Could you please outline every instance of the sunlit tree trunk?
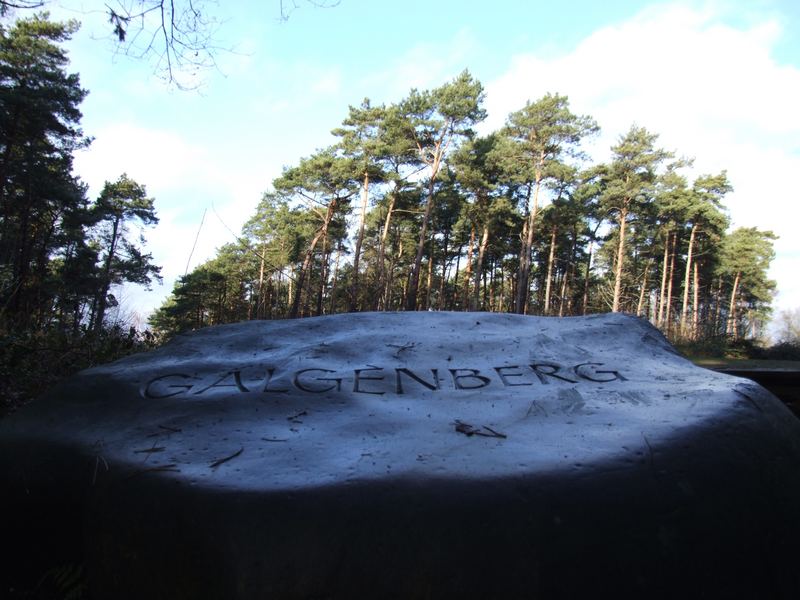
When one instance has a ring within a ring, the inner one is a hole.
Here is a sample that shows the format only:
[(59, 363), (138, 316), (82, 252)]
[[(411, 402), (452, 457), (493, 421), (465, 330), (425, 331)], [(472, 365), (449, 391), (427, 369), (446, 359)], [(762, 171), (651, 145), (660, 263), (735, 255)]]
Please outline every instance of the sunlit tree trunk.
[(432, 310), (432, 276), (434, 268), (434, 239), (432, 236), (430, 243), (428, 266), (426, 282), (426, 293), (425, 310)]
[(620, 209), (619, 222), (619, 236), (614, 275), (614, 291), (612, 307), (612, 312), (619, 312), (621, 295), (625, 246), (626, 238), (627, 209)]
[(559, 317), (564, 316), (565, 312), (571, 312), (572, 308), (571, 303), (569, 286), (574, 278), (574, 274), (576, 261), (577, 235), (577, 226), (573, 225), (570, 253), (570, 260), (566, 270), (565, 270), (560, 292), (559, 313)]
[(259, 263), (259, 275), (257, 291), (256, 316), (257, 319), (264, 317), (264, 286), (265, 264), (266, 244), (262, 244)]
[(561, 283), (559, 303), (559, 311), (558, 316), (563, 317), (565, 312), (565, 308), (568, 303), (567, 299), (568, 289), (568, 282), (570, 278), (570, 271), (572, 267), (570, 266), (564, 273)]
[(377, 293), (375, 295), (375, 308), (379, 310), (385, 308), (387, 301), (385, 280), (386, 278), (386, 266), (385, 264), (386, 244), (392, 216), (396, 200), (397, 192), (396, 187), (391, 193), (389, 197), (389, 204), (383, 226), (380, 239), (378, 261)]
[(647, 262), (644, 271), (643, 276), (643, 280), (641, 286), (636, 312), (637, 316), (643, 316), (643, 312), (647, 287), (648, 282), (648, 278), (649, 272), (653, 261), (651, 257)]
[(494, 258), (492, 258), (491, 265), (489, 272), (489, 286), (488, 311), (495, 311), (495, 263)]
[(459, 299), (459, 286), (458, 282), (459, 278), (460, 262), (463, 248), (463, 244), (460, 244), (456, 256), (455, 274), (453, 278), (453, 283), (452, 288), (453, 292), (451, 301), (453, 309), (457, 306)]
[(662, 268), (662, 274), (656, 322), (656, 326), (660, 328), (664, 327), (664, 321), (666, 298), (666, 292), (668, 271), (669, 263), (670, 245), (672, 237), (671, 233), (667, 232), (664, 247), (664, 252)]
[(322, 226), (318, 230), (306, 250), (300, 272), (297, 277), (297, 289), (288, 318), (297, 318), (300, 306), (300, 301), (304, 284), (311, 267), (315, 249), (320, 240), (327, 237), (328, 228), (334, 214), (337, 202), (335, 198), (328, 203)]
[(327, 282), (329, 269), (330, 255), (330, 251), (328, 247), (329, 238), (326, 234), (323, 238), (323, 246), (321, 255), (320, 272), (320, 279), (317, 294), (316, 308), (315, 311), (316, 316), (322, 315), (324, 311), (324, 303), (325, 291), (327, 287)]
[(332, 283), (330, 295), (329, 313), (333, 315), (336, 311), (336, 304), (335, 306), (337, 289), (338, 277), (340, 262), (343, 248), (341, 243), (339, 243), (337, 249), (336, 258), (334, 263), (334, 267), (332, 279)]
[[(528, 217), (523, 234), (524, 236), (522, 247), (520, 254), (520, 261), (517, 282), (517, 296), (515, 306), (517, 314), (527, 314), (529, 297), (531, 262), (531, 255), (534, 238), (534, 230), (538, 209), (538, 205), (539, 193), (541, 185), (542, 175), (541, 169), (537, 169), (536, 171), (531, 204), (528, 213)], [(542, 151), (540, 161), (544, 161), (544, 154)], [(531, 196), (529, 187), (528, 198)]]
[(435, 200), (435, 179), (440, 167), (443, 150), (440, 153), (438, 146), (433, 163), (431, 166), (431, 176), (429, 180), (427, 197), (421, 225), (417, 250), (409, 281), (409, 284), (406, 296), (406, 310), (410, 311), (417, 310), (417, 295), (421, 265), (424, 252), (424, 246), (427, 239), (427, 231), (431, 213)]
[(443, 246), (442, 269), (442, 273), (439, 285), (439, 292), (436, 304), (436, 308), (440, 310), (444, 309), (446, 304), (445, 297), (445, 289), (447, 278), (449, 239), (450, 231), (448, 228), (444, 233)]
[(698, 262), (696, 259), (693, 264), (693, 295), (692, 318), (692, 325), (691, 338), (696, 341), (699, 337), (699, 308), (700, 304), (699, 299), (699, 267)]
[(689, 296), (692, 267), (693, 249), (696, 236), (697, 225), (693, 225), (691, 230), (687, 252), (687, 259), (685, 271), (682, 307), (680, 321), (680, 335), (685, 337), (688, 322), (689, 310)]
[[(470, 291), (470, 285), (472, 281), (472, 272), (473, 254), (475, 242), (475, 226), (472, 222), (470, 230), (470, 238), (467, 250), (465, 273), (464, 280), (464, 290), (463, 294), (467, 304), (467, 310), (475, 310), (471, 292)], [(475, 298), (479, 292), (479, 279), (475, 279)]]
[[(289, 268), (290, 271), (288, 285), (287, 306), (294, 307), (295, 305), (295, 297), (297, 294), (297, 289), (295, 285), (294, 269), (294, 265), (290, 265)], [(292, 316), (292, 308), (290, 308), (290, 313), (286, 316)], [(299, 307), (299, 301), (297, 301), (298, 305)], [(296, 317), (296, 311), (295, 314)]]
[(363, 241), (365, 226), (365, 219), (368, 201), (369, 191), (369, 173), (365, 171), (361, 194), (362, 200), (359, 217), (359, 226), (354, 250), (353, 265), (353, 272), (351, 282), (351, 286), (349, 304), (349, 310), (352, 312), (358, 310), (359, 284), (359, 272), (361, 249)]
[(476, 311), (483, 308), (480, 298), (480, 283), (483, 273), (483, 269), (485, 258), (485, 254), (489, 239), (489, 227), (488, 223), (484, 223), (480, 243), (478, 249), (478, 255), (475, 270), (475, 284), (473, 293), (473, 297), (470, 303), (470, 310)]
[(550, 301), (554, 262), (557, 231), (555, 224), (551, 231), (551, 233), (547, 271), (546, 280), (544, 306), (544, 315), (550, 315)]
[(674, 239), (673, 252), (671, 252), (669, 273), (667, 287), (667, 293), (665, 313), (664, 331), (668, 334), (671, 328), (672, 293), (674, 281), (675, 263), (675, 259), (677, 252), (677, 234), (675, 234)]
[(588, 248), (586, 267), (586, 272), (584, 284), (582, 307), (582, 315), (587, 315), (588, 311), (589, 291), (591, 275), (591, 268), (593, 256), (594, 244), (594, 240), (590, 240), (589, 249)]
[(737, 339), (736, 306), (736, 297), (737, 297), (741, 274), (740, 272), (737, 272), (735, 277), (730, 299), (728, 314), (727, 334), (733, 337), (733, 339)]

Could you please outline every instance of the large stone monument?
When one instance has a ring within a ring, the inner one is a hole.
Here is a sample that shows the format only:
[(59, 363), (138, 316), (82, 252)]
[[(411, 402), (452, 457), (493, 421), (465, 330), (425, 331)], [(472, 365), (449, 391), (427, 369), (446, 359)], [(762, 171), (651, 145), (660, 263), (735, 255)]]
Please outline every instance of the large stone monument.
[(702, 370), (676, 354), (658, 331), (642, 320), (621, 315), (560, 319), (484, 313), (345, 314), (294, 321), (252, 322), (209, 328), (181, 337), (158, 350), (84, 372), (0, 424), (0, 478), (5, 546), (17, 555), (6, 571), (7, 587), (32, 569), (81, 564), (92, 598), (315, 598), (392, 597), (575, 598), (607, 593), (615, 597), (800, 598), (800, 423), (777, 399), (750, 381)]

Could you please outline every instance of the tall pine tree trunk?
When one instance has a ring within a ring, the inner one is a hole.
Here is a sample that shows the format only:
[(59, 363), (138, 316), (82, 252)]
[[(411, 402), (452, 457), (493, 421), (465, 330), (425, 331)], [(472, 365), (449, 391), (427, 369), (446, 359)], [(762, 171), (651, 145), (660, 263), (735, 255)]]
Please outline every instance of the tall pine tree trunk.
[(428, 189), (428, 194), (422, 221), (416, 255), (410, 277), (406, 298), (405, 306), (407, 311), (412, 311), (417, 310), (417, 299), (420, 273), (425, 244), (427, 236), (427, 229), (434, 202), (434, 195), (435, 175), (432, 175), (429, 182)]
[(564, 316), (565, 310), (571, 313), (571, 300), (567, 298), (570, 295), (569, 286), (574, 276), (576, 260), (577, 238), (577, 225), (573, 225), (571, 240), (570, 257), (568, 266), (565, 271), (560, 292), (559, 313), (559, 317)]
[(644, 271), (637, 308), (636, 314), (640, 317), (643, 316), (643, 310), (644, 306), (648, 280), (649, 271), (651, 267), (653, 260), (652, 258), (649, 258), (646, 264)]
[(396, 201), (397, 191), (395, 186), (389, 198), (389, 204), (383, 226), (379, 246), (377, 291), (375, 301), (375, 309), (379, 310), (386, 307), (387, 302), (385, 281), (386, 277), (385, 254), (386, 256), (386, 243), (387, 239), (394, 207)]
[(451, 301), (451, 305), (454, 309), (458, 305), (459, 295), (459, 291), (458, 282), (459, 276), (460, 262), (463, 248), (463, 244), (464, 243), (460, 244), (456, 253), (456, 257), (455, 274), (453, 278), (452, 294)]
[(304, 282), (311, 267), (314, 251), (320, 239), (327, 236), (328, 227), (332, 219), (337, 201), (334, 199), (329, 202), (324, 219), (323, 223), (314, 236), (305, 253), (303, 263), (297, 278), (296, 287), (296, 291), (289, 314), (289, 318), (297, 318), (299, 311)]
[(443, 250), (442, 275), (439, 284), (439, 292), (436, 305), (437, 309), (441, 310), (445, 308), (445, 287), (447, 279), (448, 255), (450, 230), (448, 229), (444, 231)]
[[(520, 261), (517, 282), (517, 292), (516, 296), (515, 309), (518, 314), (527, 314), (530, 284), (531, 258), (532, 249), (534, 238), (534, 231), (535, 223), (538, 211), (538, 200), (542, 176), (541, 169), (538, 169), (535, 176), (532, 205), (530, 206), (524, 232), (524, 237), (520, 254)], [(530, 187), (528, 194), (530, 200)]]
[(585, 315), (588, 313), (588, 309), (589, 291), (591, 275), (591, 266), (593, 257), (594, 245), (594, 239), (590, 240), (589, 249), (587, 254), (586, 271), (583, 294), (582, 307), (582, 314)]
[[(294, 266), (293, 264), (289, 266), (290, 271), (288, 283), (287, 302), (287, 307), (294, 307), (295, 303), (295, 297), (294, 297), (297, 293), (297, 289), (296, 282), (294, 274)], [(286, 315), (291, 318), (292, 314), (291, 315), (292, 308), (289, 308), (289, 313)], [(299, 306), (299, 300), (298, 303)]]
[(98, 291), (97, 296), (97, 309), (94, 315), (94, 331), (99, 332), (102, 328), (107, 306), (107, 299), (111, 283), (111, 268), (115, 255), (119, 234), (119, 228), (121, 221), (121, 217), (117, 216), (114, 220), (112, 227), (112, 233), (108, 253), (103, 267), (102, 282), (101, 287)]
[(557, 227), (554, 225), (552, 229), (551, 234), (546, 281), (544, 304), (544, 315), (550, 315), (550, 301), (552, 281), (555, 252), (555, 247), (557, 232)]
[(365, 171), (362, 192), (362, 200), (359, 219), (359, 227), (354, 250), (352, 283), (350, 293), (349, 308), (350, 312), (358, 311), (359, 283), (359, 265), (365, 227), (365, 218), (368, 201), (369, 183), (369, 173)]
[[(472, 266), (475, 241), (475, 225), (473, 221), (470, 230), (470, 238), (467, 250), (467, 255), (464, 282), (464, 296), (468, 310), (473, 310), (473, 303), (472, 296), (470, 292), (470, 285), (472, 281)], [(479, 279), (475, 279), (475, 296), (479, 295)]]
[(692, 322), (691, 339), (696, 341), (699, 337), (699, 267), (698, 262), (696, 259), (693, 264), (693, 295), (692, 318)]
[(329, 314), (336, 314), (336, 308), (335, 304), (337, 288), (339, 269), (343, 248), (341, 242), (337, 246), (337, 250), (332, 280), (332, 286), (330, 295)]
[(434, 238), (432, 237), (430, 242), (430, 246), (426, 285), (426, 293), (425, 310), (432, 310), (431, 302), (432, 300), (432, 276), (434, 268)]
[(689, 312), (689, 292), (691, 277), (691, 270), (693, 254), (693, 249), (696, 236), (697, 226), (695, 223), (692, 227), (687, 252), (687, 259), (685, 271), (683, 295), (682, 307), (680, 321), (680, 335), (685, 337)]
[(619, 312), (620, 309), (624, 256), (626, 237), (627, 208), (620, 209), (619, 222), (619, 236), (615, 267), (614, 272), (614, 291), (612, 307), (612, 312)]
[(321, 316), (324, 312), (324, 297), (327, 286), (327, 282), (329, 269), (330, 256), (331, 252), (329, 248), (327, 232), (323, 238), (320, 269), (320, 280), (317, 295), (316, 310), (315, 312), (316, 316)]
[(662, 267), (662, 275), (656, 323), (657, 327), (662, 328), (664, 324), (664, 319), (666, 299), (666, 289), (669, 263), (670, 245), (672, 237), (670, 232), (667, 230), (664, 246), (664, 253)]
[(567, 297), (568, 295), (568, 283), (571, 277), (571, 273), (574, 263), (571, 263), (569, 267), (565, 272), (561, 283), (559, 303), (559, 311), (558, 316), (563, 318), (565, 311), (566, 306), (568, 303)]
[(670, 264), (667, 287), (667, 293), (665, 315), (664, 332), (668, 334), (671, 327), (672, 293), (674, 285), (675, 259), (677, 252), (677, 233), (675, 233), (673, 241), (673, 250), (670, 259)]
[(478, 254), (475, 271), (475, 283), (473, 293), (473, 297), (470, 303), (470, 310), (475, 311), (479, 310), (483, 307), (480, 298), (480, 283), (483, 272), (483, 267), (485, 259), (485, 254), (489, 239), (489, 227), (488, 223), (484, 223), (481, 239), (478, 250)]
[(728, 315), (728, 319), (727, 334), (732, 336), (735, 341), (737, 336), (736, 309), (736, 299), (740, 282), (741, 273), (737, 272), (735, 277), (730, 299)]
[(261, 249), (259, 269), (259, 277), (257, 290), (256, 319), (260, 319), (264, 317), (264, 285), (265, 263), (266, 243), (263, 243)]

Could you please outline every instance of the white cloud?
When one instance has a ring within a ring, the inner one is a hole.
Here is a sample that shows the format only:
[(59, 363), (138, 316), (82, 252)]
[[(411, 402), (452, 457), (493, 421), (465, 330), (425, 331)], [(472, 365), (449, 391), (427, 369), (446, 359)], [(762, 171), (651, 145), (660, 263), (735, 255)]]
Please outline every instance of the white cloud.
[[(75, 170), (90, 187), (90, 198), (96, 198), (106, 180), (115, 180), (124, 172), (147, 187), (148, 194), (155, 198), (156, 211), (160, 221), (157, 227), (144, 231), (147, 242), (146, 251), (151, 252), (155, 263), (162, 266), (163, 286), (154, 285), (153, 291), (147, 292), (137, 286), (126, 286), (125, 295), (134, 310), (144, 316), (159, 305), (172, 288), (177, 277), (184, 274), (191, 254), (191, 268), (213, 256), (218, 246), (235, 240), (234, 234), (250, 215), (269, 179), (257, 162), (261, 159), (256, 152), (249, 152), (250, 160), (242, 160), (242, 155), (230, 150), (230, 140), (211, 141), (201, 146), (176, 133), (143, 127), (130, 123), (121, 123), (96, 130), (94, 143), (76, 156)], [(205, 217), (198, 237), (198, 231), (204, 211)], [(192, 253), (195, 236), (198, 244)]]
[(180, 136), (170, 132), (140, 127), (129, 123), (123, 123), (106, 127), (92, 133), (95, 139), (89, 149), (76, 155), (75, 166), (83, 180), (89, 184), (93, 195), (99, 193), (104, 181), (116, 179), (124, 171), (133, 178), (147, 185), (150, 190), (168, 191), (184, 185), (188, 179), (203, 176), (204, 171), (197, 170), (197, 165), (208, 160), (206, 152), (200, 147), (191, 145)]
[(779, 283), (778, 307), (800, 306), (800, 287), (795, 283), (797, 264), (793, 257), (800, 256), (800, 239), (794, 231), (800, 216), (800, 199), (791, 178), (800, 171), (800, 153), (796, 141), (800, 136), (800, 120), (796, 117), (800, 100), (800, 69), (778, 64), (772, 54), (773, 46), (784, 33), (776, 20), (766, 19), (739, 28), (725, 24), (723, 14), (676, 5), (648, 8), (629, 21), (594, 32), (569, 53), (544, 59), (532, 54), (514, 56), (507, 72), (487, 84), (488, 128), (500, 127), (508, 113), (551, 91), (569, 95), (573, 111), (595, 116), (604, 131), (591, 150), (597, 159), (606, 159), (609, 146), (634, 123), (660, 134), (661, 146), (695, 158), (696, 173), (727, 169), (735, 190), (726, 200), (734, 225), (771, 229), (782, 238), (775, 244), (779, 255), (770, 273)]

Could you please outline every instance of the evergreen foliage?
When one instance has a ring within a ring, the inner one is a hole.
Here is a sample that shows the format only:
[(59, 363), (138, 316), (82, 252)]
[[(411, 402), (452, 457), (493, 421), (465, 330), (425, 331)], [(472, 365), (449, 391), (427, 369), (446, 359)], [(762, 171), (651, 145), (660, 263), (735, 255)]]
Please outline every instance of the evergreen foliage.
[(627, 311), (649, 319), (675, 340), (685, 343), (758, 336), (768, 315), (775, 284), (767, 278), (774, 235), (749, 228), (728, 233), (723, 197), (733, 189), (725, 172), (701, 175), (690, 182), (685, 174), (691, 162), (659, 147), (657, 134), (635, 125), (615, 143), (608, 164), (589, 164), (580, 143), (599, 129), (592, 117), (571, 113), (567, 97), (549, 93), (510, 115), (502, 129), (477, 138), (472, 128), (484, 118), (482, 86), (467, 71), (435, 90), (413, 90), (396, 104), (373, 106), (367, 98), (333, 132), (338, 142), (289, 168), (274, 183), (244, 227), (237, 246), (225, 246), (217, 256), (180, 280), (171, 297), (150, 321), (162, 337), (206, 325), (255, 318), (287, 318), (363, 310), (486, 310), (563, 316), (606, 311)]
[(89, 202), (86, 186), (72, 174), (73, 155), (92, 141), (80, 129), (80, 104), (87, 95), (76, 73), (68, 73), (68, 58), (61, 45), (77, 30), (77, 22), (52, 23), (44, 13), (0, 27), (0, 336), (1, 410), (9, 409), (37, 394), (59, 379), (76, 371), (151, 346), (153, 338), (109, 317), (109, 308), (119, 304), (113, 293), (114, 286), (127, 282), (146, 284), (159, 277), (159, 269), (142, 249), (142, 240), (134, 241), (129, 230), (130, 224), (152, 225), (158, 222), (152, 200), (146, 196), (144, 187), (124, 175), (114, 183), (107, 183), (97, 201)]

